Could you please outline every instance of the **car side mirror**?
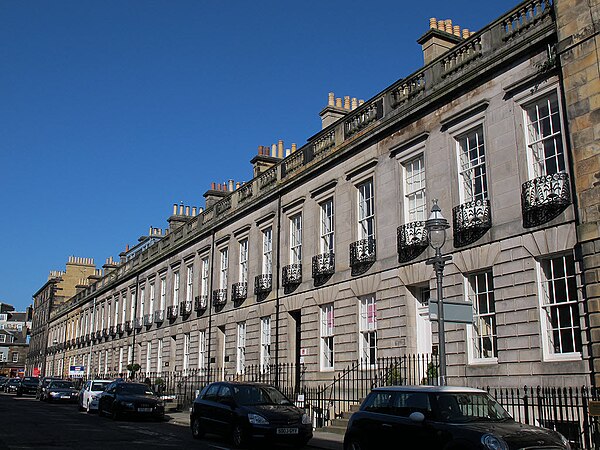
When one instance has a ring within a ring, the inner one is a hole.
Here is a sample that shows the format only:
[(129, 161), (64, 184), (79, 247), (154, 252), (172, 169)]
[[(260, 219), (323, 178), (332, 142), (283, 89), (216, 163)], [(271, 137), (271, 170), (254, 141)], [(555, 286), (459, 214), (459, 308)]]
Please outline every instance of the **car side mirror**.
[(425, 419), (425, 417), (423, 413), (416, 411), (418, 412), (414, 412), (409, 415), (409, 419), (413, 422), (418, 423), (422, 423)]

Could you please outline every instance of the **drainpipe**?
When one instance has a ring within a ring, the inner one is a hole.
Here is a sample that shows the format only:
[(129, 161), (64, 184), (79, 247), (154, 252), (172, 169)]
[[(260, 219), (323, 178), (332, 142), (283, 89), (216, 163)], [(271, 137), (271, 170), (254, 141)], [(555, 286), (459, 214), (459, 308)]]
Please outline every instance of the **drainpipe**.
[(135, 364), (135, 351), (136, 333), (136, 329), (135, 322), (137, 319), (137, 309), (139, 294), (139, 272), (136, 276), (136, 288), (135, 292), (136, 294), (134, 306), (134, 316), (132, 322), (133, 330), (132, 353), (132, 360), (131, 365)]
[(278, 196), (277, 213), (277, 252), (276, 275), (275, 291), (276, 295), (276, 323), (275, 346), (275, 363), (276, 367), (275, 374), (275, 385), (279, 388), (279, 344), (280, 312), (280, 298), (279, 294), (280, 278), (280, 265), (281, 221), (281, 192)]
[[(87, 374), (89, 377), (90, 373), (92, 360), (92, 350), (94, 345), (93, 344), (94, 340), (92, 338), (90, 341), (90, 347), (89, 351), (88, 362)], [(96, 300), (98, 299), (94, 296), (92, 309), (92, 313), (90, 316), (89, 328), (88, 330), (90, 333), (90, 338), (91, 336), (91, 324), (93, 323), (94, 319), (96, 304)]]
[(211, 243), (211, 253), (209, 261), (210, 268), (209, 283), (209, 289), (207, 289), (207, 305), (209, 312), (208, 342), (208, 382), (211, 383), (211, 358), (212, 336), (212, 312), (213, 308), (212, 301), (213, 275), (214, 265), (213, 261), (214, 261), (215, 232), (213, 228)]

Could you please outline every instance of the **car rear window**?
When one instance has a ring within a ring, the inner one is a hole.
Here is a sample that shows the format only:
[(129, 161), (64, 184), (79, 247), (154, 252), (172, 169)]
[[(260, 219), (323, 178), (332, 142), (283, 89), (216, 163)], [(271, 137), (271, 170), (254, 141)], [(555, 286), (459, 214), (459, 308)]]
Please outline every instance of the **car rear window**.
[(135, 384), (125, 383), (117, 386), (117, 392), (122, 394), (143, 395), (155, 395), (151, 388), (143, 384)]
[(91, 390), (94, 391), (104, 391), (106, 387), (110, 382), (103, 383), (99, 382), (93, 382), (92, 385)]
[(54, 381), (50, 383), (49, 388), (60, 389), (74, 388), (74, 386), (72, 382), (66, 381)]

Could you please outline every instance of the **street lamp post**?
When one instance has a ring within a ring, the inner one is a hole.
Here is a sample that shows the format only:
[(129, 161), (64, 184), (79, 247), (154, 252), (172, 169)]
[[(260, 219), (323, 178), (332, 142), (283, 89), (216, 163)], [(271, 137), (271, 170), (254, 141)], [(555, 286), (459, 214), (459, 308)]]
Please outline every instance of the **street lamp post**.
[(437, 203), (437, 199), (434, 199), (430, 217), (424, 224), (429, 236), (429, 244), (435, 251), (435, 255), (427, 260), (425, 264), (433, 265), (436, 276), (436, 282), (438, 321), (439, 361), (439, 373), (440, 385), (446, 385), (446, 362), (445, 339), (444, 313), (443, 304), (443, 273), (446, 262), (452, 259), (451, 255), (443, 256), (441, 250), (446, 240), (446, 231), (449, 227), (449, 223), (443, 216), (440, 208)]

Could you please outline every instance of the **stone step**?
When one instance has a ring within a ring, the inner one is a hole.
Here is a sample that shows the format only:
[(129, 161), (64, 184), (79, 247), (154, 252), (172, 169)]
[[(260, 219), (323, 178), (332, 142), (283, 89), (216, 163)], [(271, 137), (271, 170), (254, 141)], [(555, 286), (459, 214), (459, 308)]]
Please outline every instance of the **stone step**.
[(332, 420), (330, 426), (338, 427), (342, 427), (346, 428), (349, 421), (349, 419), (343, 418), (337, 418)]
[(338, 426), (330, 425), (326, 427), (319, 430), (320, 431), (328, 433), (332, 433), (342, 435), (344, 435), (346, 431), (346, 426)]

